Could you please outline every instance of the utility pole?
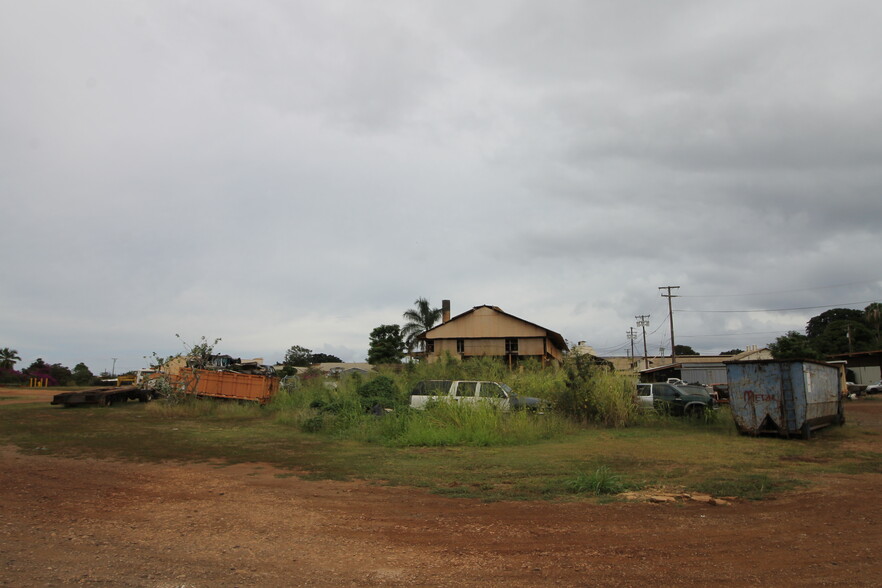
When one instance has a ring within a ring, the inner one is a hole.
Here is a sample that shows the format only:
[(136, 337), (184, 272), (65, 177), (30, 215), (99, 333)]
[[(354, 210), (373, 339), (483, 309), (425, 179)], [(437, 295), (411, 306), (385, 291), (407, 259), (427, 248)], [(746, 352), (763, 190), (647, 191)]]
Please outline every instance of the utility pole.
[(667, 294), (662, 293), (661, 296), (668, 298), (670, 328), (671, 332), (671, 362), (672, 364), (676, 363), (675, 338), (674, 335), (674, 327), (672, 307), (672, 298), (679, 296), (671, 293), (671, 289), (679, 289), (680, 286), (664, 286), (659, 288), (659, 290), (667, 290)]
[(115, 364), (118, 358), (110, 358), (113, 360), (113, 364), (111, 376), (115, 376)]
[(635, 364), (634, 359), (635, 356), (634, 351), (634, 342), (637, 336), (635, 332), (634, 327), (631, 327), (627, 333), (626, 333), (631, 345), (631, 353), (630, 357), (631, 361), (631, 368), (633, 368)]
[(643, 338), (644, 354), (644, 369), (648, 369), (648, 355), (647, 350), (646, 335), (645, 330), (649, 323), (648, 318), (649, 320), (650, 315), (639, 315), (634, 317), (637, 319), (637, 326), (642, 327)]

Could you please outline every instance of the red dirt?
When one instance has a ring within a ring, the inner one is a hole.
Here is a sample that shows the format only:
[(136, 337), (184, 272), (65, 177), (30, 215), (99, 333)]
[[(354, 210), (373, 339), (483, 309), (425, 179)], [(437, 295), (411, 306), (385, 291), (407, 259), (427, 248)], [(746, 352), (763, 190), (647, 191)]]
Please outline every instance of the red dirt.
[[(364, 483), (304, 481), (259, 463), (222, 467), (186, 464), (147, 464), (23, 455), (10, 447), (0, 449), (0, 586), (91, 584), (99, 586), (519, 586), (558, 585), (638, 586), (771, 585), (878, 586), (882, 580), (879, 546), (882, 542), (882, 502), (876, 497), (882, 485), (882, 474), (818, 476), (809, 489), (770, 500), (719, 506), (690, 502), (669, 504), (625, 503), (481, 502), (477, 500), (439, 498), (419, 489), (382, 487)], [(882, 404), (860, 401), (848, 404), (849, 425), (865, 427), (869, 433), (859, 450), (881, 451)]]

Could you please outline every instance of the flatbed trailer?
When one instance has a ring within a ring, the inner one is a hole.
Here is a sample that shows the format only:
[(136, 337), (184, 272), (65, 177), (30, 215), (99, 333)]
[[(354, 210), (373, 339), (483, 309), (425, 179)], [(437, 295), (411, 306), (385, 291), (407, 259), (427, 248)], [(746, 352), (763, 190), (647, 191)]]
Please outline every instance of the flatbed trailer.
[(136, 399), (142, 402), (146, 402), (152, 399), (154, 393), (150, 390), (142, 389), (137, 386), (115, 386), (60, 393), (54, 396), (51, 404), (67, 407), (82, 405), (88, 405), (109, 406), (115, 403), (120, 403)]

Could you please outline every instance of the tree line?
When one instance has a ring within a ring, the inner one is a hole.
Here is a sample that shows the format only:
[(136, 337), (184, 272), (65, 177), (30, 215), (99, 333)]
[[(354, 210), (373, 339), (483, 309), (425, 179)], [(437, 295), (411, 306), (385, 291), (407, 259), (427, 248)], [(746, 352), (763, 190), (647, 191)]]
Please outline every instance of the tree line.
[(16, 349), (0, 348), (0, 384), (20, 384), (28, 382), (32, 378), (36, 378), (44, 382), (49, 386), (85, 386), (98, 384), (102, 378), (110, 377), (109, 373), (103, 372), (96, 377), (83, 362), (77, 363), (73, 370), (58, 363), (50, 364), (39, 358), (21, 371), (15, 370), (15, 366), (21, 359)]
[(863, 310), (840, 308), (831, 309), (809, 319), (804, 332), (790, 331), (769, 344), (769, 348), (776, 359), (824, 359), (833, 355), (865, 351), (873, 351), (882, 349), (882, 303), (872, 303)]

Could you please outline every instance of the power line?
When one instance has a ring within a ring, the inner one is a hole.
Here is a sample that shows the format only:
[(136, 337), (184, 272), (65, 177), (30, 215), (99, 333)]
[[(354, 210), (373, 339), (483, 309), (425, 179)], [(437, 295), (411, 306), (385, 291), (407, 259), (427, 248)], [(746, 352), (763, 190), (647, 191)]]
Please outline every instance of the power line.
[(771, 335), (788, 332), (788, 330), (777, 330), (779, 331), (755, 332), (733, 333), (712, 334), (702, 335), (679, 335), (680, 338), (694, 338), (717, 337), (731, 337), (738, 336), (761, 335)]
[(740, 297), (788, 293), (799, 292), (803, 292), (849, 286), (867, 284), (875, 284), (882, 281), (882, 277), (878, 279), (823, 286), (808, 288), (749, 293), (739, 294), (718, 294), (696, 295), (681, 295), (681, 297), (692, 298), (704, 298), (727, 297)]
[(853, 305), (868, 304), (878, 302), (875, 300), (863, 301), (847, 302), (816, 306), (799, 307), (772, 309), (727, 310), (694, 310), (680, 309), (675, 312), (698, 313), (741, 313), (764, 312), (779, 312), (801, 310), (808, 310), (826, 308), (827, 309)]

